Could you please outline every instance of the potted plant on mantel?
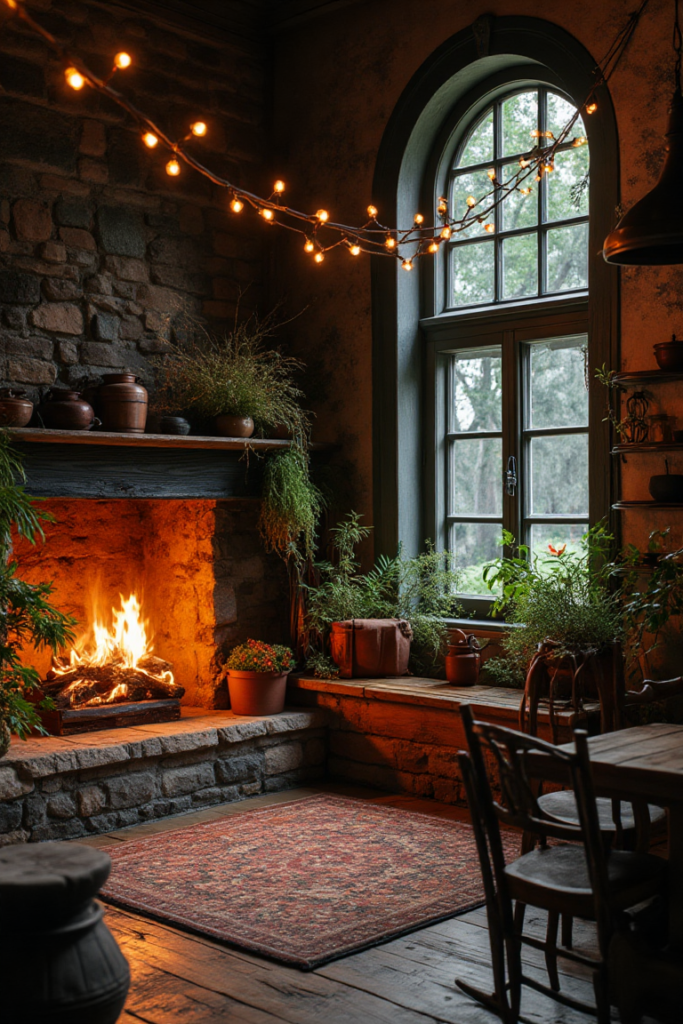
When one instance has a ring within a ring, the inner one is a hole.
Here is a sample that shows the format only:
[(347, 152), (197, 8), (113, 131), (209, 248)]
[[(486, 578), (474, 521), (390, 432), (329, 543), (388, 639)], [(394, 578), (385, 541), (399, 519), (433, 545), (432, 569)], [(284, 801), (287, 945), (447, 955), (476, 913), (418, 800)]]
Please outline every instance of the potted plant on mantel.
[(43, 523), (52, 521), (51, 515), (37, 507), (16, 480), (23, 481), (24, 475), (20, 457), (11, 447), (7, 433), (0, 430), (0, 757), (7, 752), (12, 732), (24, 740), (33, 729), (44, 734), (37, 703), (31, 699), (33, 691), (39, 687), (40, 677), (35, 668), (21, 663), (21, 653), (28, 644), (36, 648), (47, 646), (54, 652), (74, 638), (73, 627), (75, 620), (54, 607), (49, 600), (52, 590), (51, 583), (30, 584), (17, 577), (17, 562), (11, 560), (12, 534), (16, 533), (33, 544), (44, 539)]
[(293, 651), (282, 645), (270, 645), (264, 642), (250, 639), (231, 651), (226, 663), (231, 710), (238, 715), (258, 716), (281, 713), (284, 707), (287, 677), (295, 662)]

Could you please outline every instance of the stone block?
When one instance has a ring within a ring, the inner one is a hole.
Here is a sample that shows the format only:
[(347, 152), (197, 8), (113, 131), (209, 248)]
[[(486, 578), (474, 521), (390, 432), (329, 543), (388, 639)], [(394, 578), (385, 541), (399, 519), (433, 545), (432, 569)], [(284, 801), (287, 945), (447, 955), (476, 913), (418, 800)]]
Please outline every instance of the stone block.
[(112, 283), (113, 294), (126, 299), (133, 300), (137, 293), (137, 287), (134, 283), (124, 282), (115, 279)]
[(242, 720), (236, 719), (235, 723), (223, 727), (218, 729), (218, 737), (222, 743), (230, 744), (266, 735), (267, 731), (266, 723), (262, 719)]
[(9, 234), (6, 230), (0, 230), (0, 252), (8, 252), (11, 246), (11, 238)]
[(154, 337), (142, 337), (138, 343), (138, 347), (140, 351), (146, 354), (160, 354), (169, 350), (169, 344), (165, 339)]
[(79, 149), (81, 153), (94, 157), (99, 157), (103, 156), (107, 148), (105, 127), (101, 122), (90, 120), (85, 120), (83, 126), (80, 142)]
[(81, 311), (77, 306), (66, 303), (51, 303), (38, 306), (31, 314), (31, 321), (34, 326), (47, 331), (64, 334), (79, 335), (83, 332), (83, 319)]
[(119, 340), (120, 330), (120, 321), (118, 317), (109, 313), (99, 313), (92, 318), (91, 325), (93, 335), (99, 340), (113, 342)]
[(246, 797), (255, 795), (262, 792), (263, 784), (260, 780), (240, 785), (239, 790), (242, 795)]
[(8, 338), (5, 342), (3, 346), (7, 355), (15, 355), (47, 360), (51, 360), (53, 353), (53, 342), (47, 338), (35, 337), (24, 339)]
[(194, 732), (162, 733), (160, 737), (163, 752), (167, 755), (171, 755), (203, 750), (209, 750), (218, 745), (217, 729), (207, 728)]
[(40, 187), (46, 191), (71, 194), (77, 196), (88, 196), (90, 191), (89, 186), (84, 183), (74, 179), (61, 177), (56, 175), (45, 174), (40, 177)]
[(61, 302), (79, 299), (82, 295), (82, 290), (76, 282), (66, 279), (54, 278), (50, 278), (42, 281), (42, 288), (43, 296), (51, 302)]
[(82, 199), (67, 197), (69, 198), (62, 198), (55, 204), (55, 217), (58, 224), (64, 226), (89, 230), (91, 229), (93, 221), (92, 209), (89, 203)]
[(302, 745), (298, 742), (291, 742), (269, 748), (265, 752), (265, 769), (267, 775), (281, 774), (301, 767), (304, 762)]
[(79, 160), (78, 165), (79, 175), (81, 179), (98, 184), (106, 184), (109, 179), (109, 171), (106, 163), (86, 157)]
[(143, 217), (140, 213), (121, 207), (101, 206), (97, 212), (97, 224), (100, 243), (107, 254), (140, 258), (144, 257), (146, 249), (146, 243)]
[(213, 601), (215, 621), (217, 626), (233, 623), (237, 621), (237, 603), (234, 589), (231, 584), (225, 583), (214, 589)]
[(83, 817), (91, 817), (98, 814), (103, 811), (106, 805), (106, 796), (102, 788), (98, 786), (89, 786), (79, 791), (78, 798), (79, 814)]
[(51, 263), (64, 263), (66, 260), (66, 248), (64, 244), (56, 241), (47, 241), (41, 246), (40, 253), (40, 257), (44, 260)]
[(0, 770), (0, 801), (11, 800), (24, 795), (32, 791), (35, 784), (31, 781), (26, 782), (21, 779), (13, 767), (2, 767)]
[(132, 773), (111, 779), (107, 779), (103, 784), (103, 788), (108, 796), (109, 806), (114, 810), (133, 807), (150, 801), (155, 793), (155, 780), (153, 774), (149, 772), (142, 773)]
[(95, 240), (92, 234), (88, 231), (83, 229), (70, 227), (61, 227), (59, 230), (60, 237), (65, 244), (72, 248), (79, 248), (95, 252), (97, 248)]
[(124, 281), (143, 283), (149, 281), (149, 273), (148, 268), (145, 262), (139, 259), (121, 257), (117, 256), (106, 256), (104, 263), (105, 269)]
[(122, 368), (127, 366), (126, 353), (106, 342), (85, 342), (81, 347), (81, 361), (88, 365), (102, 367)]
[(433, 780), (433, 793), (434, 799), (440, 802), (452, 804), (462, 804), (466, 803), (466, 799), (462, 782), (458, 779), (437, 778)]
[(36, 842), (51, 841), (62, 841), (76, 839), (86, 834), (86, 826), (77, 818), (73, 818), (67, 821), (54, 822), (34, 828), (32, 834), (31, 839)]
[(62, 787), (61, 783), (62, 781), (59, 776), (45, 778), (41, 784), (41, 791), (44, 793), (54, 793), (59, 791)]
[(16, 237), (20, 240), (39, 242), (50, 239), (52, 232), (52, 218), (48, 204), (27, 199), (20, 199), (15, 202), (12, 210), (14, 226)]
[(113, 288), (112, 281), (109, 275), (105, 274), (95, 274), (85, 280), (85, 290), (90, 293), (95, 293), (99, 295), (111, 296), (113, 293)]
[(0, 834), (0, 848), (6, 846), (28, 842), (30, 838), (30, 833), (23, 829), (20, 829), (3, 834)]
[(265, 765), (263, 752), (223, 757), (218, 760), (215, 765), (216, 777), (220, 783), (225, 784), (238, 782), (243, 783), (259, 780), (264, 773)]
[(50, 797), (47, 802), (47, 813), (48, 817), (66, 820), (76, 815), (76, 803), (71, 793), (59, 792)]
[[(33, 793), (26, 797), (23, 803), (23, 823), (25, 827), (30, 828), (43, 824), (46, 820), (46, 801), (43, 796), (37, 793)], [(0, 816), (0, 829), (2, 820)], [(17, 806), (21, 808), (21, 804), (17, 804)]]
[(200, 763), (186, 767), (171, 769), (164, 772), (161, 784), (162, 791), (165, 796), (172, 797), (193, 793), (199, 790), (214, 786), (216, 780), (213, 765), (206, 763)]
[(312, 738), (305, 743), (304, 752), (304, 759), (306, 764), (313, 765), (317, 765), (324, 764), (327, 754), (325, 742), (320, 738)]
[(172, 313), (181, 311), (183, 305), (181, 297), (169, 288), (153, 285), (144, 285), (139, 289), (137, 299), (140, 305), (147, 309), (152, 309), (164, 313)]
[(143, 328), (140, 320), (135, 317), (123, 317), (120, 322), (120, 337), (124, 340), (138, 341), (142, 336), (143, 332)]
[(192, 793), (192, 805), (196, 807), (209, 806), (214, 805), (222, 801), (222, 794), (219, 788), (214, 787)]
[(65, 365), (74, 365), (78, 363), (78, 347), (74, 341), (60, 340), (57, 344), (56, 354), (59, 361)]
[(11, 329), (20, 332), (23, 336), (26, 332), (27, 316), (27, 310), (23, 307), (15, 307), (7, 306), (2, 311), (2, 322)]
[(7, 379), (14, 382), (38, 385), (49, 385), (54, 384), (56, 377), (56, 369), (52, 364), (29, 358), (9, 358), (7, 366)]
[(40, 300), (40, 281), (34, 275), (5, 270), (0, 272), (0, 302), (5, 303), (28, 304), (37, 304)]

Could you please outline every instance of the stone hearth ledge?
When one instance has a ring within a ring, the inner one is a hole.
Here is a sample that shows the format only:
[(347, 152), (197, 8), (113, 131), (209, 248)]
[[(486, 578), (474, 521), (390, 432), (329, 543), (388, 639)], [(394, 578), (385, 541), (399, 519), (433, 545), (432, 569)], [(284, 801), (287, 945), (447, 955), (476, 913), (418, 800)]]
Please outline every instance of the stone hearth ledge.
[(216, 804), (238, 800), (261, 793), (280, 791), (323, 776), (325, 771), (328, 712), (324, 710), (287, 710), (282, 714), (263, 717), (239, 717), (227, 711), (182, 708), (182, 720), (59, 737), (32, 738), (25, 742), (14, 739), (7, 755), (0, 763), (0, 845), (18, 842), (76, 838)]

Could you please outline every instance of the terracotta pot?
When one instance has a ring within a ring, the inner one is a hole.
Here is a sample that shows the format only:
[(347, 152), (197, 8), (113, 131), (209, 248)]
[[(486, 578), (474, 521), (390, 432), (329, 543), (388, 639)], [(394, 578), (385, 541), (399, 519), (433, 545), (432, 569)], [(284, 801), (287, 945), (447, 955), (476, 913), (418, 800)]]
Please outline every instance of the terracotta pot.
[(40, 412), (45, 426), (52, 429), (75, 430), (90, 430), (95, 424), (95, 415), (92, 406), (82, 398), (80, 392), (67, 390), (60, 388), (52, 388), (40, 408)]
[(34, 407), (33, 402), (25, 397), (26, 391), (3, 387), (0, 391), (0, 426), (11, 427), (22, 427), (28, 424), (32, 416)]
[(670, 342), (654, 344), (654, 352), (657, 363), (662, 370), (671, 372), (683, 370), (683, 340), (674, 340)]
[(448, 653), (445, 658), (445, 669), (448, 682), (457, 686), (467, 686), (476, 685), (479, 675), (481, 660), (479, 644), (473, 634), (467, 635), (461, 630), (451, 630)]
[(4, 720), (0, 720), (0, 758), (4, 757), (9, 748), (11, 740), (11, 733), (7, 724)]
[(127, 433), (144, 433), (146, 424), (148, 404), (148, 393), (134, 373), (103, 374), (103, 385), (99, 388), (98, 397), (103, 429), (107, 431)]
[(216, 435), (222, 437), (247, 438), (253, 435), (255, 427), (253, 419), (249, 416), (243, 417), (227, 415), (220, 415), (214, 418), (214, 424)]
[(237, 715), (259, 716), (277, 714), (283, 711), (285, 700), (287, 673), (263, 673), (252, 671), (242, 671), (228, 670), (228, 682), (231, 710)]

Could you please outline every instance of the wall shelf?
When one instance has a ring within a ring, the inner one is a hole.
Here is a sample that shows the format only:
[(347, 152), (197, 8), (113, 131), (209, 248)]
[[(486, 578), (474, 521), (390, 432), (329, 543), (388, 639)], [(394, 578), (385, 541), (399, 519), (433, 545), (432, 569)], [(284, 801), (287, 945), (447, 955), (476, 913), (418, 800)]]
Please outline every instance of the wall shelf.
[(651, 509), (655, 510), (672, 509), (683, 509), (683, 503), (675, 502), (656, 502), (652, 500), (637, 500), (633, 501), (618, 501), (612, 505), (612, 509), (620, 511), (627, 509)]
[(659, 369), (648, 370), (620, 373), (616, 374), (613, 378), (613, 382), (626, 386), (634, 386), (648, 384), (656, 384), (670, 382), (683, 381), (683, 371), (666, 371)]
[(662, 453), (678, 451), (683, 451), (683, 443), (679, 442), (662, 442), (656, 443), (644, 442), (646, 443), (622, 444), (613, 446), (611, 450), (612, 454), (645, 453)]

